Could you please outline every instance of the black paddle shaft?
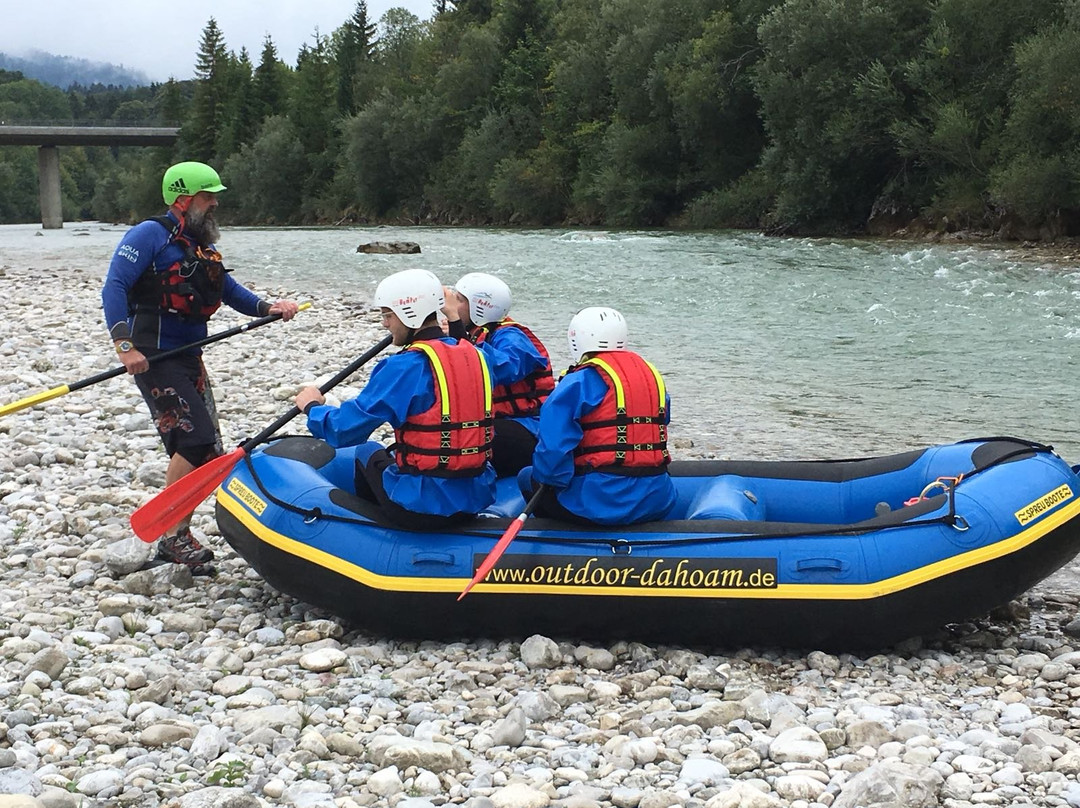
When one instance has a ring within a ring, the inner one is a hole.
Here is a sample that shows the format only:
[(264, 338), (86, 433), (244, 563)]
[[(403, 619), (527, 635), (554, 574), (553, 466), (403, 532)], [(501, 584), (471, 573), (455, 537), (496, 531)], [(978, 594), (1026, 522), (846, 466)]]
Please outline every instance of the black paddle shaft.
[[(392, 343), (393, 337), (389, 335), (351, 363), (319, 388), (320, 393), (324, 394), (344, 381)], [(246, 453), (267, 440), (302, 412), (295, 406), (257, 435), (244, 442), (241, 447)]]
[[(161, 360), (173, 357), (181, 354), (239, 334), (272, 322), (281, 319), (282, 315), (278, 313), (274, 313), (209, 336), (201, 340), (148, 357), (148, 362), (152, 364)], [(68, 386), (68, 392), (72, 392), (128, 372), (125, 366), (117, 367), (88, 378), (75, 382)]]

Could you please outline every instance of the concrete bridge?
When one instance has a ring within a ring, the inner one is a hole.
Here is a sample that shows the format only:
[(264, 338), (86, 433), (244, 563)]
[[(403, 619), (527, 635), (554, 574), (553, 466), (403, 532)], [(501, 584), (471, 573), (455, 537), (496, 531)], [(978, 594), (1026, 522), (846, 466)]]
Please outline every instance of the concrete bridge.
[(63, 227), (59, 163), (59, 147), (76, 145), (91, 146), (167, 146), (177, 142), (179, 127), (43, 125), (42, 125), (0, 124), (0, 146), (38, 146), (39, 196), (43, 229), (58, 229)]

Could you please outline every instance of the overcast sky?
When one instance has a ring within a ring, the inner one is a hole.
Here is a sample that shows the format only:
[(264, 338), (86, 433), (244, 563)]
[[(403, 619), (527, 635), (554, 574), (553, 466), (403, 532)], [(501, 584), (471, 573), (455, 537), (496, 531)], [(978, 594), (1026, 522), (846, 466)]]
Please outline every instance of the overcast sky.
[[(44, 0), (36, 3), (19, 0), (5, 0), (0, 18), (0, 51), (19, 57), (33, 50), (115, 64), (139, 70), (155, 81), (192, 78), (201, 32), (213, 15), (229, 49), (236, 53), (244, 46), (257, 66), (266, 34), (270, 35), (282, 60), (294, 66), (301, 44), (312, 44), (315, 30), (326, 36), (346, 21), (356, 9), (356, 0), (219, 0), (214, 3), (161, 3), (148, 0), (109, 0), (103, 3), (80, 0)], [(368, 19), (376, 23), (389, 7), (403, 7), (424, 20), (431, 16), (433, 0), (367, 0)]]

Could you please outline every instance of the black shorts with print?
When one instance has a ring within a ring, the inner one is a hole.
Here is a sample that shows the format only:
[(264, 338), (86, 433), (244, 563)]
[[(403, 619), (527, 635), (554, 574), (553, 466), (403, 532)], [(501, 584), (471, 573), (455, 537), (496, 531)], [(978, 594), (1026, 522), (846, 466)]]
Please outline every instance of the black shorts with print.
[[(194, 466), (199, 466), (223, 453), (213, 392), (200, 355), (172, 357), (152, 364), (147, 372), (135, 375), (135, 380), (145, 400), (168, 455), (179, 454)], [(141, 349), (150, 359), (157, 351), (150, 349)]]

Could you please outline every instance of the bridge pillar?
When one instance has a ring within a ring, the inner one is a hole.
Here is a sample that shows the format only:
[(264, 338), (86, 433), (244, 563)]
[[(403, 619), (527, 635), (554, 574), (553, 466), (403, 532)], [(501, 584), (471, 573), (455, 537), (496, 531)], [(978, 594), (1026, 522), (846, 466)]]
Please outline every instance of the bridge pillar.
[(39, 148), (38, 153), (39, 175), (39, 195), (42, 224), (43, 229), (62, 229), (63, 221), (58, 146), (44, 145)]

